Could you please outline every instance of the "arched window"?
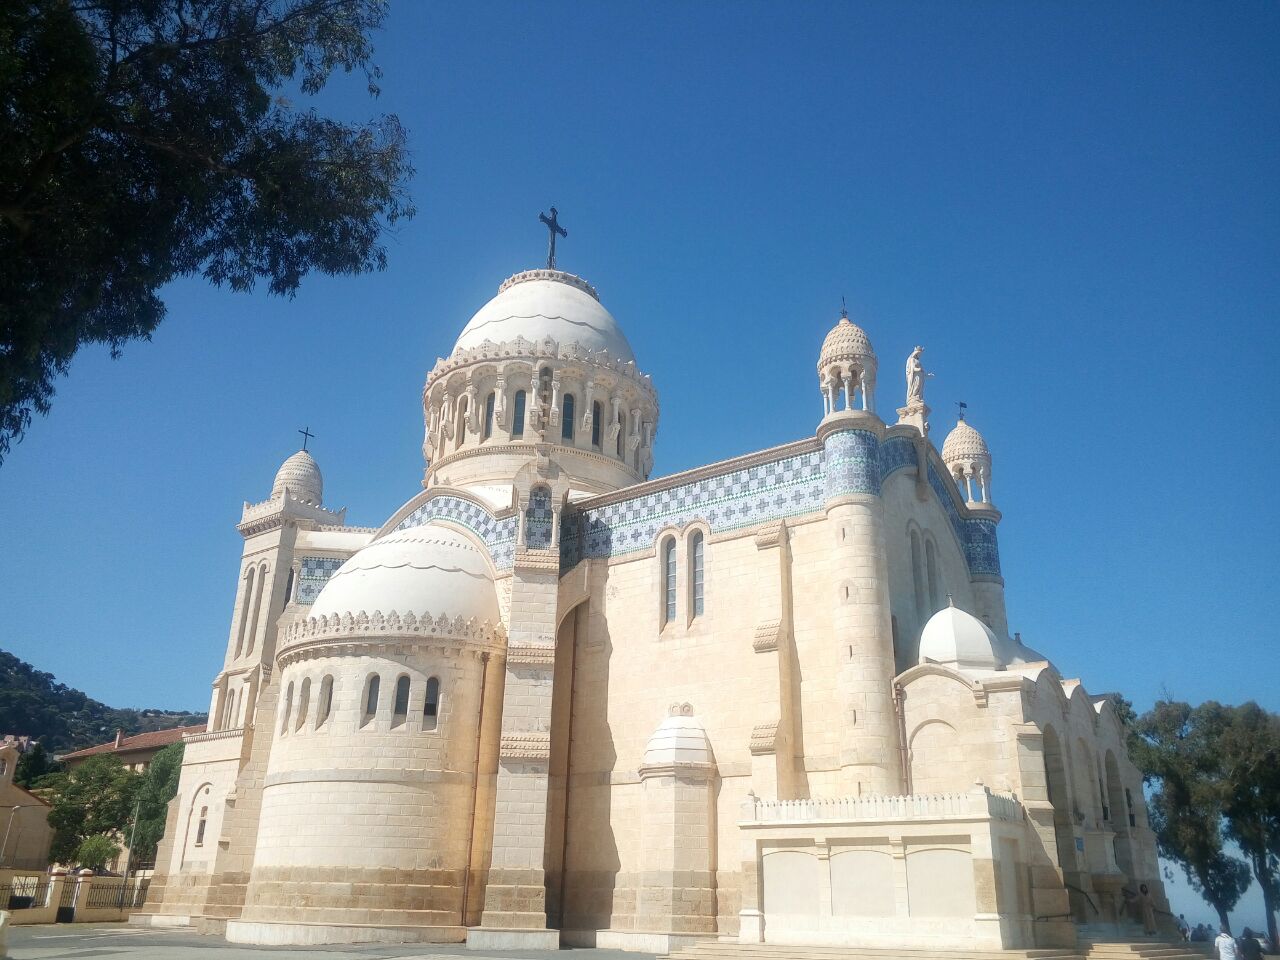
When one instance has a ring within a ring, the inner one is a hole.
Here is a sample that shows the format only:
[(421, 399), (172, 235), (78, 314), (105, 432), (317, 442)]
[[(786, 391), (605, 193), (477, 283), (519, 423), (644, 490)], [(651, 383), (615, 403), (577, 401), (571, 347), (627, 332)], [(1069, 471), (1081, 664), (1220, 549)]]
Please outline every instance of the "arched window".
[(368, 724), (377, 714), (380, 690), (380, 678), (378, 674), (371, 674), (367, 682), (364, 703), (364, 710), (361, 722), (362, 727)]
[(495, 412), (496, 393), (490, 392), (487, 397), (485, 403), (485, 407), (483, 431), (483, 439), (491, 439)]
[(248, 622), (254, 598), (255, 574), (256, 568), (251, 567), (246, 573), (235, 652), (237, 658), (241, 655)]
[(572, 442), (575, 436), (575, 397), (571, 394), (566, 394), (563, 400), (562, 419), (562, 439)]
[(512, 434), (513, 437), (522, 437), (524, 433), (525, 421), (525, 415), (526, 393), (524, 390), (516, 391), (514, 402)]
[(309, 708), (311, 681), (309, 677), (303, 680), (300, 690), (298, 712), (294, 729), (300, 731), (305, 724)]
[(664, 610), (663, 626), (675, 621), (677, 607), (676, 566), (676, 546), (675, 539), (669, 537), (664, 541), (661, 554), (662, 560), (662, 582)]
[(937, 561), (936, 548), (932, 538), (927, 538), (925, 544), (926, 564), (930, 606), (930, 614), (939, 610), (943, 607), (943, 588)]
[(267, 568), (264, 563), (258, 567), (256, 596), (249, 628), (246, 653), (252, 653), (255, 647), (259, 615), (263, 600)]
[(440, 695), (440, 683), (438, 678), (432, 676), (427, 680), (423, 716), (423, 730), (436, 730), (438, 723)]
[(208, 808), (207, 806), (201, 808), (198, 821), (195, 843), (194, 846), (202, 846), (206, 829)]
[(703, 534), (700, 530), (694, 532), (690, 538), (688, 566), (689, 578), (690, 606), (693, 619), (704, 614), (704, 596), (705, 580), (704, 563), (705, 543)]
[(331, 712), (333, 679), (332, 675), (326, 675), (322, 681), (317, 713), (316, 728), (320, 727), (328, 718)]
[(626, 425), (627, 417), (626, 413), (620, 411), (617, 422), (619, 427), (616, 445), (616, 455), (621, 459), (624, 454), (624, 450), (623, 446), (626, 433)]
[(292, 709), (293, 694), (294, 686), (291, 681), (288, 685), (282, 713), (282, 721), (280, 730), (281, 734), (287, 733), (289, 725), (289, 720)]
[(1124, 791), (1126, 805), (1129, 825), (1131, 827), (1136, 827), (1136, 812), (1130, 788), (1126, 787)]
[(410, 681), (408, 676), (402, 676), (397, 679), (393, 704), (393, 712), (392, 727), (399, 727), (406, 721), (407, 717), (410, 688)]
[(913, 529), (910, 533), (910, 548), (913, 580), (914, 596), (918, 621), (922, 626), (928, 617), (926, 596), (925, 591), (924, 568), (921, 543), (919, 533)]
[(601, 448), (602, 412), (602, 408), (600, 402), (594, 402), (592, 406), (592, 429), (591, 438), (592, 446), (597, 449)]

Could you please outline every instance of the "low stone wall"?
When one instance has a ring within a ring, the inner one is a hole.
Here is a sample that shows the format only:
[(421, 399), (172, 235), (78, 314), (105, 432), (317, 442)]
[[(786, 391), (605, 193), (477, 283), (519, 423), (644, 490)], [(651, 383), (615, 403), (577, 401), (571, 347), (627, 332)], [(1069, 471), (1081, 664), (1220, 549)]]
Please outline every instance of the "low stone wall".
[(95, 877), (91, 871), (86, 870), (72, 876), (60, 870), (49, 874), (12, 875), (3, 886), (4, 894), (0, 909), (8, 908), (10, 925), (30, 925), (54, 923), (60, 921), (98, 923), (124, 920), (143, 908), (148, 880), (126, 882), (122, 877)]

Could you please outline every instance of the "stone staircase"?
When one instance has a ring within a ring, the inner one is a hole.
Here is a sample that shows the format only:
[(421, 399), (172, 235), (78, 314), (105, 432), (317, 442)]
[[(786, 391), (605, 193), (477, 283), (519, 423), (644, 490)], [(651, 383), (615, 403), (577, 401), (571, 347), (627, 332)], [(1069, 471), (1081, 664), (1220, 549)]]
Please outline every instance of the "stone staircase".
[[(1051, 949), (976, 950), (944, 947), (917, 949), (854, 947), (844, 946), (790, 945), (764, 943), (743, 944), (734, 941), (706, 940), (670, 953), (666, 960), (1081, 960), (1079, 953), (1068, 949)], [(1195, 960), (1204, 960), (1202, 955)]]
[(1079, 940), (1079, 953), (1087, 960), (1203, 960), (1212, 953), (1212, 944), (1171, 943), (1159, 936), (1132, 935), (1121, 938), (1098, 936), (1082, 931)]
[(976, 950), (944, 947), (917, 949), (792, 945), (761, 943), (744, 944), (728, 940), (705, 940), (667, 954), (666, 960), (1083, 960), (1202, 960), (1211, 955), (1210, 944), (1172, 944), (1160, 937), (1103, 935), (1082, 930), (1077, 948), (1053, 948), (997, 950)]

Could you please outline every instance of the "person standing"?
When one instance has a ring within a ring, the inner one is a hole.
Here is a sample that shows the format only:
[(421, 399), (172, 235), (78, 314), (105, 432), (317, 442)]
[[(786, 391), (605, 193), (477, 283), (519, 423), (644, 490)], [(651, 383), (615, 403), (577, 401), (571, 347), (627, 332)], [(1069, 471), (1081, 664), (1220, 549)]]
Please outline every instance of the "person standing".
[(1241, 960), (1262, 960), (1263, 952), (1260, 943), (1250, 928), (1246, 927), (1243, 931), (1238, 947)]
[(1184, 942), (1190, 941), (1190, 928), (1184, 914), (1179, 914), (1177, 918), (1177, 928)]
[(1154, 904), (1150, 895), (1149, 887), (1145, 884), (1141, 884), (1139, 893), (1138, 904), (1143, 926), (1144, 934), (1150, 936), (1157, 933)]
[(1215, 954), (1219, 960), (1240, 960), (1237, 944), (1225, 924), (1220, 927), (1220, 932), (1214, 942)]

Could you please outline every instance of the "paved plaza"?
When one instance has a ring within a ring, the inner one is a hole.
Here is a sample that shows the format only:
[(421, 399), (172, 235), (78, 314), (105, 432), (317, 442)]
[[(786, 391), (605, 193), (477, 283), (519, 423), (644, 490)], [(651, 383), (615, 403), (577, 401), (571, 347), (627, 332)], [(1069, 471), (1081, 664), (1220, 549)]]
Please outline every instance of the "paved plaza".
[(233, 945), (220, 937), (203, 936), (187, 930), (153, 930), (118, 923), (99, 925), (56, 925), (13, 927), (9, 928), (8, 957), (12, 960), (92, 960), (96, 958), (140, 958), (144, 960), (243, 960), (269, 953), (301, 958), (317, 957), (326, 960), (489, 960), (543, 960), (555, 956), (577, 960), (647, 960), (651, 955), (596, 949), (581, 949), (570, 951), (510, 951), (499, 953), (470, 951), (460, 944), (413, 944), (397, 945), (377, 944), (301, 947), (272, 947)]

